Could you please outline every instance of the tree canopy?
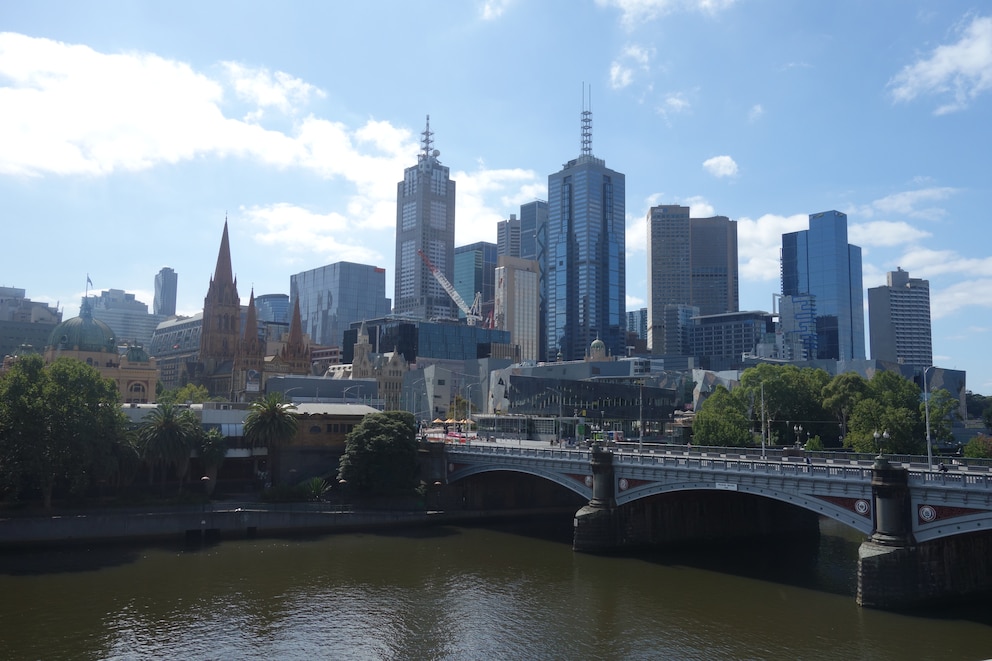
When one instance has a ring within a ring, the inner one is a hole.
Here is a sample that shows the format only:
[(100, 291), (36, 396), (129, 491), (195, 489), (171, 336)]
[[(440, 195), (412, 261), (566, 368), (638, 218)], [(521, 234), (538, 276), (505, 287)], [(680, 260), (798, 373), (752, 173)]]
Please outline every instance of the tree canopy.
[(271, 478), (274, 484), (279, 479), (278, 457), (281, 446), (296, 436), (298, 425), (298, 420), (294, 412), (297, 407), (293, 404), (284, 402), (280, 393), (274, 392), (261, 399), (251, 403), (244, 424), (244, 440), (253, 447), (266, 447), (268, 451)]
[(417, 479), (419, 468), (417, 453), (418, 449), (416, 437), (417, 426), (413, 414), (402, 410), (368, 414), (347, 436), (345, 451), (340, 460), (338, 478), (348, 483), (348, 488), (365, 495), (395, 495), (411, 493), (418, 485)]

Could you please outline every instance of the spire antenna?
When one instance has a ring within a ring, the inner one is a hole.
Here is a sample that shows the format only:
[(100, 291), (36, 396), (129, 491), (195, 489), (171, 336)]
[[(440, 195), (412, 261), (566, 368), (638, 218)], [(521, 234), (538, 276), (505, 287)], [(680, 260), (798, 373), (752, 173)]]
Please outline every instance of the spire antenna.
[(581, 116), (581, 151), (582, 155), (592, 155), (592, 122), (591, 99), (591, 87), (588, 95), (589, 99), (588, 108), (586, 104), (586, 92), (585, 83), (583, 83), (583, 100)]
[(430, 119), (429, 114), (426, 117), (426, 129), (421, 133), (422, 137), (422, 143), (423, 151), (422, 160), (425, 160), (431, 157), (433, 146), (433, 133), (430, 129)]

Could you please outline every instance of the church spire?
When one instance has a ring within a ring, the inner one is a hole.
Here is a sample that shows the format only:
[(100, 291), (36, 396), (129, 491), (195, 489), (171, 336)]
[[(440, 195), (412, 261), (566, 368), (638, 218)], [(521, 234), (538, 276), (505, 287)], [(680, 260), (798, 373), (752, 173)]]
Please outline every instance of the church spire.
[(225, 215), (225, 222), (223, 230), (222, 239), (217, 259), (213, 280), (222, 285), (227, 284), (235, 284), (232, 265), (229, 241), (228, 222)]

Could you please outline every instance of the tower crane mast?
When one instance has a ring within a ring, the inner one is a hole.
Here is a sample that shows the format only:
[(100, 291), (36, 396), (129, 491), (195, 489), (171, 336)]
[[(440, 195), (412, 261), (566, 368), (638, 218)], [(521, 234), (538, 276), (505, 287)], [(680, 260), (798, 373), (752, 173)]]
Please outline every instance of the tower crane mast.
[(481, 296), (478, 292), (471, 307), (467, 305), (462, 297), (439, 269), (434, 265), (423, 251), (418, 249), (417, 253), (421, 258), (433, 276), (465, 315), (467, 324), (473, 326), (482, 319), (479, 309)]

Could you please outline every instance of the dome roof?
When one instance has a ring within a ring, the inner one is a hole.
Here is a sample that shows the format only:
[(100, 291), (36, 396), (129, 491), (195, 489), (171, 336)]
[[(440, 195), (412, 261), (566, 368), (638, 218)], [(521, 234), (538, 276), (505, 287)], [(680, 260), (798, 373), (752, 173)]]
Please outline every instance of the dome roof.
[(106, 352), (117, 353), (116, 342), (113, 330), (105, 323), (99, 320), (93, 319), (90, 307), (88, 302), (84, 302), (80, 311), (80, 316), (65, 321), (56, 326), (50, 335), (48, 345), (56, 349), (95, 352)]
[(150, 361), (150, 358), (147, 352), (140, 345), (130, 345), (127, 350), (126, 355), (126, 360), (132, 363), (136, 363), (141, 362), (146, 363)]
[(591, 343), (591, 349), (596, 350), (601, 350), (605, 351), (606, 347), (605, 342), (598, 338)]

